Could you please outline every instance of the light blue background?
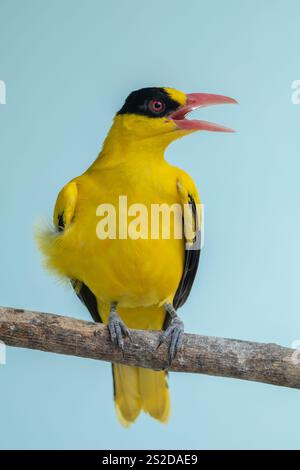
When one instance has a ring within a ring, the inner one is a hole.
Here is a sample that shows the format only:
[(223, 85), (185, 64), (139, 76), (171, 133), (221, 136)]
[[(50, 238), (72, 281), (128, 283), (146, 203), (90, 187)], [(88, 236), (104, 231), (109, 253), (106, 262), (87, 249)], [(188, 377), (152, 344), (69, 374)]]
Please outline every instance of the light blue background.
[[(300, 163), (299, 142), (300, 107), (291, 103), (291, 82), (300, 78), (299, 46), (300, 24), (300, 3), (296, 0), (159, 1), (115, 0), (0, 0), (0, 78), (7, 84), (7, 104), (0, 107), (0, 199), (1, 215), (0, 248), (1, 255), (0, 304), (63, 314), (85, 319), (90, 318), (72, 292), (44, 272), (33, 238), (33, 225), (42, 215), (50, 220), (57, 192), (68, 180), (84, 171), (98, 153), (114, 113), (131, 90), (146, 86), (172, 86), (187, 92), (215, 92), (235, 97), (241, 102), (239, 107), (225, 106), (197, 112), (197, 116), (236, 128), (238, 132), (233, 135), (198, 133), (177, 142), (168, 150), (168, 160), (193, 174), (206, 209), (205, 247), (193, 294), (181, 312), (188, 332), (278, 343), (289, 346), (293, 340), (300, 338), (300, 252), (299, 181)], [(6, 366), (0, 366), (0, 448), (207, 448), (299, 448), (300, 391), (242, 381), (187, 374), (170, 374), (173, 404), (172, 419), (166, 427), (144, 415), (127, 431), (118, 424), (113, 408), (110, 364), (90, 360), (8, 348)]]

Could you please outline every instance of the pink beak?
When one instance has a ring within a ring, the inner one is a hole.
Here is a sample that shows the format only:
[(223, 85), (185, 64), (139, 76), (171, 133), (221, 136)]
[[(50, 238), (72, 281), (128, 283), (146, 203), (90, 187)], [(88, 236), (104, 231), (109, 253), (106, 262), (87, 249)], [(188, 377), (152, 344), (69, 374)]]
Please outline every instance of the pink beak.
[(226, 96), (204, 93), (193, 93), (191, 94), (187, 94), (187, 100), (186, 104), (182, 106), (174, 112), (167, 117), (171, 118), (176, 124), (178, 129), (195, 131), (193, 130), (203, 130), (217, 132), (234, 132), (234, 130), (223, 126), (205, 121), (197, 120), (190, 120), (186, 119), (186, 115), (190, 112), (196, 109), (213, 105), (222, 104), (235, 104), (238, 102), (234, 99)]

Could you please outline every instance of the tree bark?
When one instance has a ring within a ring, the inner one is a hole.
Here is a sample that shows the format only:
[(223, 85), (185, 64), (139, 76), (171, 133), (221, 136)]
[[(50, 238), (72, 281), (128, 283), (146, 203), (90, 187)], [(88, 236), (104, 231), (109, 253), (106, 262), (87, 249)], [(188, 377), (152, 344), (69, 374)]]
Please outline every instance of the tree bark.
[[(148, 331), (132, 330), (132, 340), (125, 339), (124, 354), (111, 343), (106, 325), (83, 321), (68, 317), (13, 308), (0, 308), (0, 340), (9, 346), (19, 347), (83, 357), (159, 370), (168, 368), (167, 357), (168, 344), (163, 344), (157, 349), (159, 341), (159, 331)], [(232, 339), (185, 334), (183, 348), (173, 362), (169, 370), (179, 372), (190, 372), (248, 380), (294, 388), (300, 388), (300, 351), (273, 344), (268, 344)]]

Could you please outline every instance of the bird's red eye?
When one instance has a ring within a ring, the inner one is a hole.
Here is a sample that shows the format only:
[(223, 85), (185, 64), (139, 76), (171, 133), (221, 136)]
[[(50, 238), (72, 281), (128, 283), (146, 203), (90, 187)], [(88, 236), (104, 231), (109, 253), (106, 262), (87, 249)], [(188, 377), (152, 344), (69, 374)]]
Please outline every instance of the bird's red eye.
[(158, 100), (151, 100), (149, 103), (148, 108), (149, 106), (150, 111), (156, 114), (162, 113), (165, 109), (165, 105), (162, 101)]

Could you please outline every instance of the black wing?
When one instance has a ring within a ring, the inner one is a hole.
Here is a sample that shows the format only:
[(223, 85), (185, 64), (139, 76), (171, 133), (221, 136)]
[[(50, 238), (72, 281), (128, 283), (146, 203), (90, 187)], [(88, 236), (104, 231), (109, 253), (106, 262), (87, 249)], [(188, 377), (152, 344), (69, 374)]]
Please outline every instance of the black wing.
[(98, 310), (97, 301), (95, 296), (93, 293), (83, 282), (75, 280), (71, 280), (71, 283), (74, 289), (76, 294), (78, 297), (87, 308), (95, 322), (101, 322), (102, 324), (102, 320), (100, 314)]
[(185, 259), (183, 273), (177, 290), (173, 301), (173, 305), (176, 310), (183, 305), (186, 301), (190, 293), (197, 271), (199, 263), (200, 258), (201, 246), (201, 231), (198, 225), (198, 220), (197, 207), (193, 198), (189, 193), (189, 204), (191, 208), (195, 226), (195, 237), (193, 241), (193, 245), (189, 249), (185, 248)]

